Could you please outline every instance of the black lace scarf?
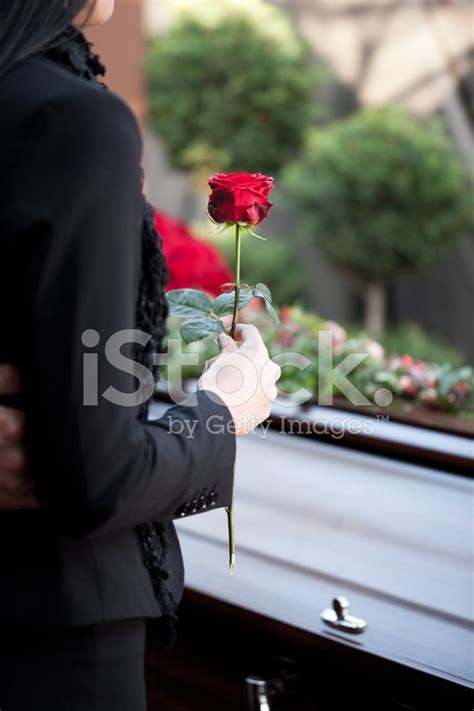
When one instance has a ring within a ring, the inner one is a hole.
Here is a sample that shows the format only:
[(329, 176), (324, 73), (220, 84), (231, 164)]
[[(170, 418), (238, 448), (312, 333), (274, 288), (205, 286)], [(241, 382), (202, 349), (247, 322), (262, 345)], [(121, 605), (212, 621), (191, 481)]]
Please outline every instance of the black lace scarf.
[[(154, 210), (143, 195), (142, 266), (142, 270), (136, 308), (136, 327), (153, 336), (146, 347), (136, 351), (136, 359), (154, 372), (156, 378), (159, 371), (152, 365), (152, 354), (160, 351), (166, 331), (166, 318), (168, 313), (165, 295), (165, 287), (168, 276), (160, 238), (154, 226)], [(169, 574), (166, 568), (168, 549), (164, 525), (159, 522), (149, 522), (136, 526), (135, 530), (144, 562), (149, 572), (154, 592), (163, 615), (161, 619), (164, 646), (169, 649), (174, 646), (176, 638), (175, 626), (177, 605), (166, 584)], [(51, 47), (42, 54), (83, 79), (97, 82), (107, 91), (106, 85), (98, 78), (105, 74), (105, 68), (97, 54), (92, 52), (91, 45), (80, 31), (73, 26), (69, 26)], [(146, 419), (148, 415), (148, 402), (141, 408), (140, 419)], [(143, 187), (143, 173), (141, 169), (142, 181)]]

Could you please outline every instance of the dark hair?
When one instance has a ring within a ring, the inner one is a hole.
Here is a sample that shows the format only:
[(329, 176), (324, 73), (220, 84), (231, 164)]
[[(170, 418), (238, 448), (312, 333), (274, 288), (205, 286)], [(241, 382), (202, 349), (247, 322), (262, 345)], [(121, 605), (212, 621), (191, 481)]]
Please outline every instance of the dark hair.
[[(87, 4), (87, 0), (0, 0), (0, 76), (8, 71), (15, 64), (26, 59), (33, 54), (47, 49), (54, 44), (59, 35), (71, 24), (79, 12), (84, 9)], [(91, 12), (96, 0), (93, 1), (90, 12)]]

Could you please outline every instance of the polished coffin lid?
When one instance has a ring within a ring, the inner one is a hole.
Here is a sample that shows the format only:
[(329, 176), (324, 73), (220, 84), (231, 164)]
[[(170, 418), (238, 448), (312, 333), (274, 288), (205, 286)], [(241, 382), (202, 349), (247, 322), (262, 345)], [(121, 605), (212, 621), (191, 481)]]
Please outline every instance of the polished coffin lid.
[[(187, 587), (314, 634), (321, 635), (464, 685), (472, 684), (472, 522), (473, 482), (465, 477), (334, 446), (309, 437), (267, 431), (264, 436), (256, 434), (238, 439), (235, 510), (237, 556), (235, 576), (229, 576), (226, 515), (223, 510), (188, 517), (177, 522), (185, 562)], [(348, 597), (351, 613), (367, 621), (367, 629), (356, 638), (325, 625), (320, 616), (338, 594)], [(442, 447), (443, 434), (437, 434), (437, 445)]]

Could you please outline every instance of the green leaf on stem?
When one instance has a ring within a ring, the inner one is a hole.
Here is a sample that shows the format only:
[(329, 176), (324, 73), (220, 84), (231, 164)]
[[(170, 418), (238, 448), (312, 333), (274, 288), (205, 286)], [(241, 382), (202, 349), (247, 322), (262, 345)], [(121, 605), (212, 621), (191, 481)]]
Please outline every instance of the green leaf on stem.
[(272, 297), (270, 289), (263, 283), (257, 283), (253, 290), (254, 295), (260, 297), (264, 299), (270, 303), (272, 303)]
[(253, 295), (262, 299), (264, 303), (266, 309), (268, 313), (271, 318), (275, 328), (278, 328), (280, 324), (279, 318), (275, 310), (272, 305), (272, 298), (270, 290), (264, 283), (258, 283), (252, 290)]
[[(213, 302), (212, 309), (215, 315), (219, 317), (232, 313), (235, 300), (235, 289), (234, 291), (222, 293)], [(238, 310), (240, 310), (250, 302), (254, 296), (253, 291), (247, 288), (243, 288), (240, 290), (239, 297)]]
[(270, 302), (268, 302), (265, 298), (264, 303), (267, 311), (271, 318), (274, 325), (276, 329), (278, 329), (280, 325), (280, 321), (278, 316), (275, 310)]
[(186, 344), (201, 340), (210, 335), (224, 332), (224, 327), (221, 321), (218, 319), (207, 316), (201, 316), (196, 318), (189, 320), (182, 324), (179, 330), (182, 337)]
[(202, 316), (206, 314), (210, 314), (212, 310), (212, 303), (210, 298), (203, 292), (193, 289), (176, 289), (167, 292), (166, 296), (169, 308), (170, 315), (179, 318), (187, 318), (195, 316)]

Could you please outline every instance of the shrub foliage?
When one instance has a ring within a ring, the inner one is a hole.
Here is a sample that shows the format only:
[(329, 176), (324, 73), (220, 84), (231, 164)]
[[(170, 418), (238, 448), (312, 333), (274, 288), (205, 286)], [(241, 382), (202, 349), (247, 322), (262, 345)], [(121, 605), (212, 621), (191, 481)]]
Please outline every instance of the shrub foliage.
[(228, 172), (257, 171), (269, 174), (277, 173), (301, 145), (305, 131), (317, 116), (316, 88), (323, 80), (323, 70), (316, 70), (307, 43), (295, 36), (288, 45), (263, 32), (244, 16), (233, 14), (211, 26), (190, 15), (178, 19), (165, 36), (152, 38), (147, 55), (152, 124), (167, 146), (171, 162), (175, 167), (189, 169), (201, 176), (218, 171)]
[(393, 108), (362, 110), (347, 120), (334, 123), (323, 129), (310, 131), (301, 161), (288, 167), (287, 174), (288, 188), (302, 218), (304, 232), (318, 243), (331, 261), (350, 271), (365, 283), (383, 283), (408, 270), (423, 267), (440, 258), (447, 247), (466, 233), (471, 224), (470, 193), (464, 166), (454, 153), (453, 148), (439, 121), (422, 124)]

